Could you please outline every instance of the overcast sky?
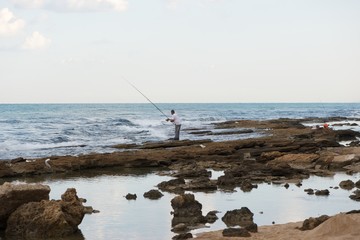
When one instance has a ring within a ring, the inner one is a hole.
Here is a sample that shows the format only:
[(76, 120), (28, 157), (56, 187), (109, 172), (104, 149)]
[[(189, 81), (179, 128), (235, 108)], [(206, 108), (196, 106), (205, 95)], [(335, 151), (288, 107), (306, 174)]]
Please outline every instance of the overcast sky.
[(360, 1), (355, 0), (166, 0), (0, 0), (0, 103), (94, 103), (147, 102), (144, 98), (127, 83), (124, 78), (131, 82), (154, 102), (360, 102)]

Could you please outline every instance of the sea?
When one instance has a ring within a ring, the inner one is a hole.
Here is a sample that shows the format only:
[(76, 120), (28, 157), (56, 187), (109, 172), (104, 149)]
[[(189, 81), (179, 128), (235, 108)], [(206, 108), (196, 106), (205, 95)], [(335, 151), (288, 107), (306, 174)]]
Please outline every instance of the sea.
[[(173, 108), (181, 119), (182, 123), (181, 139), (189, 139), (193, 140), (210, 137), (189, 134), (191, 129), (214, 129), (213, 123), (231, 120), (251, 119), (257, 120), (287, 118), (334, 117), (360, 118), (360, 103), (175, 103), (160, 103), (156, 104), (160, 111), (153, 105), (149, 103), (131, 104), (120, 104), (0, 104), (0, 160), (7, 160), (21, 157), (28, 159), (65, 155), (70, 155), (74, 156), (96, 152), (101, 153), (119, 151), (111, 146), (119, 144), (125, 144), (164, 141), (174, 136), (174, 126), (169, 122), (164, 121), (169, 114)], [(236, 138), (243, 138), (256, 137), (256, 133), (245, 135), (215, 135), (210, 138), (214, 141), (224, 141)]]

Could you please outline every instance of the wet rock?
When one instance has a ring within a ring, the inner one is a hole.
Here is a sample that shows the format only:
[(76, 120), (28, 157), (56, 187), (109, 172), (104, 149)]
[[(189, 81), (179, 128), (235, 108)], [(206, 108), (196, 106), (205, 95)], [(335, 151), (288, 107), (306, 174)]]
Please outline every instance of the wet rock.
[(322, 215), (322, 216), (315, 218), (311, 217), (305, 220), (303, 223), (302, 227), (298, 228), (303, 231), (307, 230), (311, 230), (315, 228), (322, 223), (330, 218), (328, 215)]
[(62, 238), (71, 235), (78, 231), (78, 225), (81, 223), (84, 216), (84, 208), (81, 202), (76, 195), (76, 191), (74, 188), (70, 188), (61, 196), (62, 200), (43, 200), (40, 202), (32, 202), (24, 204), (11, 214), (7, 223), (6, 236), (10, 238), (27, 239), (37, 239)]
[(328, 189), (324, 189), (326, 190), (317, 190), (315, 193), (315, 195), (320, 196), (328, 196), (330, 193)]
[(171, 205), (174, 211), (173, 212), (172, 226), (174, 226), (180, 223), (184, 223), (188, 225), (195, 225), (198, 223), (204, 223), (206, 222), (205, 218), (202, 214), (202, 204), (195, 200), (195, 198), (193, 194), (181, 194), (181, 195), (174, 197), (171, 201)]
[(346, 190), (350, 190), (354, 188), (355, 187), (355, 183), (351, 180), (343, 180), (345, 181), (341, 181), (339, 185), (340, 187), (341, 188)]
[(154, 200), (161, 198), (164, 195), (158, 190), (153, 190), (155, 189), (151, 190), (143, 194), (144, 197), (147, 198)]
[(250, 237), (251, 235), (246, 229), (242, 228), (228, 228), (223, 230), (222, 235), (225, 237)]
[(217, 211), (209, 211), (211, 212), (207, 212), (209, 213), (205, 216), (206, 222), (211, 223), (212, 223), (216, 222), (218, 218), (216, 214), (219, 212)]
[(303, 191), (308, 193), (306, 194), (313, 195), (314, 194), (314, 190), (310, 188), (308, 189), (306, 189)]
[(192, 178), (205, 177), (210, 178), (211, 176), (211, 171), (209, 171), (205, 169), (191, 169), (187, 170), (181, 171), (172, 175), (173, 177), (182, 178)]
[(356, 187), (359, 188), (360, 188), (360, 180), (358, 180), (355, 184)]
[(164, 181), (158, 184), (157, 186), (160, 190), (168, 192), (178, 193), (182, 193), (185, 191), (180, 187), (183, 185), (185, 185), (185, 180), (182, 178), (176, 178), (178, 179), (173, 179), (168, 181)]
[(223, 217), (222, 216), (222, 221), (229, 227), (234, 226), (238, 226), (245, 227), (250, 225), (253, 224), (253, 215), (254, 215), (247, 207), (243, 207), (240, 209), (236, 209), (231, 211), (227, 211)]
[(186, 232), (190, 231), (190, 230), (186, 224), (184, 223), (180, 223), (174, 226), (173, 227), (171, 231), (172, 231), (176, 233)]
[(7, 220), (11, 213), (15, 211), (18, 207), (26, 203), (33, 202), (38, 202), (42, 200), (48, 200), (49, 198), (50, 187), (46, 185), (36, 184), (17, 184), (5, 183), (0, 186), (0, 229), (5, 229)]
[(190, 233), (185, 233), (177, 235), (172, 238), (173, 240), (177, 240), (188, 239), (193, 238), (192, 234)]
[(285, 183), (284, 186), (287, 190), (289, 188), (289, 184), (287, 183)]
[(253, 232), (254, 233), (258, 232), (258, 228), (257, 224), (253, 223), (251, 224), (246, 226), (245, 229), (249, 231), (249, 232)]
[(240, 189), (244, 192), (250, 192), (253, 188), (257, 188), (259, 186), (255, 184), (253, 184), (248, 180), (244, 180), (240, 185)]
[(353, 192), (355, 194), (350, 195), (349, 198), (356, 201), (360, 201), (360, 190), (358, 189)]
[(136, 200), (137, 198), (137, 196), (138, 195), (129, 193), (124, 197), (128, 200)]
[(184, 186), (183, 189), (189, 191), (202, 191), (206, 192), (215, 191), (217, 190), (217, 187), (216, 182), (211, 180), (207, 177), (200, 177), (202, 178), (198, 178), (191, 181)]

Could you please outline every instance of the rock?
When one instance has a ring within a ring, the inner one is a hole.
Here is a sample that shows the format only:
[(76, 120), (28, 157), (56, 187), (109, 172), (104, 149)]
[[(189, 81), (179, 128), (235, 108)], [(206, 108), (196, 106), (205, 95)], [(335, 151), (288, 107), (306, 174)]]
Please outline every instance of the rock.
[(84, 216), (84, 208), (81, 202), (76, 195), (76, 190), (73, 188), (69, 188), (62, 196), (62, 200), (43, 200), (40, 202), (32, 202), (24, 204), (11, 214), (7, 223), (6, 236), (10, 238), (34, 239), (62, 238), (73, 234), (78, 231), (78, 225), (81, 223)]
[(137, 196), (138, 195), (129, 193), (124, 197), (128, 200), (136, 200), (137, 198)]
[(10, 167), (10, 164), (12, 164), (5, 161), (0, 161), (0, 175), (1, 179), (3, 177), (13, 176), (14, 172)]
[(228, 227), (233, 226), (237, 226), (245, 227), (250, 225), (253, 224), (253, 215), (254, 215), (247, 207), (243, 207), (240, 209), (236, 209), (231, 211), (227, 211), (225, 215), (222, 218), (222, 220)]
[(255, 184), (254, 186), (249, 180), (244, 180), (240, 185), (240, 189), (244, 192), (250, 192), (253, 188), (257, 188), (259, 186)]
[(310, 188), (308, 189), (306, 189), (303, 191), (308, 193), (306, 194), (313, 195), (314, 194), (314, 190)]
[(211, 223), (217, 222), (215, 221), (219, 218), (215, 215), (219, 212), (217, 211), (209, 211), (211, 212), (207, 212), (209, 213), (205, 216), (206, 222)]
[(180, 223), (176, 225), (174, 227), (173, 225), (172, 231), (176, 233), (185, 232), (189, 231), (190, 230), (186, 224), (184, 223)]
[(358, 180), (355, 184), (356, 187), (359, 188), (360, 188), (360, 180)]
[(174, 240), (179, 240), (193, 238), (192, 234), (190, 233), (185, 233), (177, 235), (172, 238)]
[(349, 198), (356, 201), (360, 201), (360, 190), (358, 189), (353, 192), (354, 194), (349, 196)]
[(142, 195), (146, 198), (148, 198), (154, 200), (161, 198), (164, 195), (158, 190), (151, 190), (147, 192)]
[(181, 195), (174, 197), (171, 201), (171, 205), (174, 211), (173, 212), (172, 226), (174, 226), (180, 223), (184, 223), (188, 225), (194, 225), (198, 223), (204, 223), (206, 222), (205, 218), (202, 214), (202, 204), (195, 200), (195, 198), (193, 194), (181, 194)]
[(183, 185), (185, 185), (185, 180), (182, 178), (176, 178), (178, 179), (173, 179), (168, 181), (164, 181), (158, 184), (157, 186), (160, 190), (169, 192), (178, 193), (182, 193), (185, 191), (180, 187)]
[(287, 190), (289, 188), (289, 184), (287, 182), (285, 185), (284, 183), (284, 186)]
[(330, 218), (330, 217), (326, 215), (322, 215), (322, 216), (315, 218), (309, 217), (311, 218), (306, 219), (303, 223), (302, 227), (298, 228), (303, 231), (307, 230), (311, 230), (315, 228), (322, 223)]
[(328, 196), (330, 194), (329, 190), (325, 189), (326, 190), (317, 190), (315, 193), (315, 195), (320, 196)]
[(171, 176), (178, 178), (192, 178), (205, 177), (210, 178), (212, 174), (210, 173), (212, 172), (205, 169), (190, 169), (188, 170), (184, 170), (174, 174)]
[(246, 226), (245, 229), (249, 231), (249, 232), (253, 232), (254, 233), (258, 232), (258, 228), (257, 224), (253, 223), (251, 224)]
[(5, 229), (7, 220), (11, 213), (15, 211), (18, 207), (26, 203), (31, 202), (38, 202), (42, 200), (48, 200), (49, 198), (50, 187), (46, 185), (36, 184), (17, 184), (5, 183), (0, 186), (0, 229)]
[(184, 186), (183, 189), (189, 191), (202, 191), (207, 192), (216, 191), (217, 189), (217, 187), (216, 182), (211, 180), (207, 177), (201, 177), (191, 181)]
[(345, 181), (341, 181), (339, 185), (340, 187), (341, 188), (346, 190), (350, 190), (354, 188), (355, 187), (355, 183), (351, 180), (343, 180)]
[(251, 235), (246, 229), (242, 228), (228, 228), (223, 230), (222, 235), (225, 237), (250, 237)]

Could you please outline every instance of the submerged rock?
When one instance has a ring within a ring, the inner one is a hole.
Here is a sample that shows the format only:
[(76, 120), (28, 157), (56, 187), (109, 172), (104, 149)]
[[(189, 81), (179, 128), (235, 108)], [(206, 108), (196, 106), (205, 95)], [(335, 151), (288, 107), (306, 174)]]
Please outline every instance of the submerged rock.
[(153, 190), (155, 189), (151, 190), (143, 194), (144, 197), (147, 198), (154, 200), (161, 198), (164, 195), (158, 190)]
[(355, 187), (355, 183), (351, 180), (343, 180), (345, 181), (341, 181), (339, 185), (340, 187), (341, 188), (346, 190), (350, 190), (354, 188)]
[(137, 196), (138, 195), (129, 193), (124, 197), (128, 200), (136, 200), (137, 198)]
[(331, 192), (327, 189), (323, 190), (317, 190), (315, 193), (315, 195), (320, 196), (328, 196), (330, 193)]

